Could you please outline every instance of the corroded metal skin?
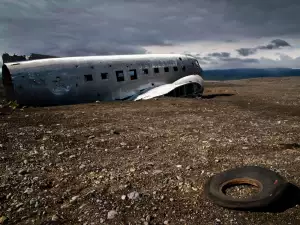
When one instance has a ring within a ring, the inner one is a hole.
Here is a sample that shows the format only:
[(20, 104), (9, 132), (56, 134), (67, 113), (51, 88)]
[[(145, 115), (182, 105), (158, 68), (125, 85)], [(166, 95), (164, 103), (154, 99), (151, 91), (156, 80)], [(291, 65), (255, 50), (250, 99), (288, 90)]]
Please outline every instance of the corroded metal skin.
[[(70, 57), (43, 59), (10, 63), (3, 64), (2, 71), (3, 75), (2, 78), (7, 100), (16, 100), (19, 104), (37, 106), (85, 103), (97, 101), (109, 101), (131, 99), (136, 99), (139, 95), (157, 87), (174, 82), (179, 79), (192, 74), (201, 76), (202, 70), (197, 60), (190, 56), (179, 54), (140, 54), (138, 55), (91, 56), (75, 57)], [(203, 84), (198, 82), (203, 92)], [(194, 78), (189, 82), (193, 82)]]

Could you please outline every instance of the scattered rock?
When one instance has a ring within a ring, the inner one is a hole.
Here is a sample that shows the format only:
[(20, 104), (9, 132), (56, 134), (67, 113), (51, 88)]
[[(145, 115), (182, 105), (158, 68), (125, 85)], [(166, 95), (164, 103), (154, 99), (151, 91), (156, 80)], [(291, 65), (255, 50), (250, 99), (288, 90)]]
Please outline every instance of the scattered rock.
[(24, 192), (24, 194), (31, 194), (33, 191), (33, 189), (31, 188), (27, 188)]
[(134, 200), (138, 198), (139, 197), (139, 193), (136, 191), (134, 191), (130, 193), (126, 196), (130, 199), (133, 200)]
[(55, 222), (59, 220), (59, 219), (58, 215), (54, 214), (53, 216), (52, 214), (51, 221), (55, 221)]
[(17, 172), (21, 175), (24, 175), (28, 173), (28, 171), (27, 170), (23, 168), (24, 169), (21, 169)]
[(117, 215), (118, 214), (117, 211), (113, 210), (110, 210), (107, 215), (107, 219), (111, 219), (110, 220), (115, 218)]
[(80, 196), (78, 194), (77, 196), (73, 196), (70, 201), (70, 203), (74, 203), (76, 200), (77, 202), (77, 200)]
[(8, 224), (8, 219), (9, 221), (8, 217), (4, 216), (0, 216), (0, 224), (3, 225)]
[(110, 133), (113, 134), (119, 135), (121, 133), (115, 130), (111, 130)]

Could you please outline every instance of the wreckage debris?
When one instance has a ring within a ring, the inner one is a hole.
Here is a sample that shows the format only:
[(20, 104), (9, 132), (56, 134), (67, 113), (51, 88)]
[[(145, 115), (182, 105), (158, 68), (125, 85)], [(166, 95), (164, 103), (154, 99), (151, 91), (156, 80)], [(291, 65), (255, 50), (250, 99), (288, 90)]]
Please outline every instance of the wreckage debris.
[[(268, 169), (262, 167), (254, 166), (247, 166), (228, 170), (211, 177), (205, 185), (204, 194), (211, 200), (218, 205), (223, 207), (232, 209), (249, 210), (268, 207), (273, 203), (278, 200), (286, 189), (289, 183), (282, 177), (277, 173)], [(226, 189), (239, 185), (250, 185), (255, 187), (260, 190), (257, 193), (246, 198), (235, 198), (225, 194)]]

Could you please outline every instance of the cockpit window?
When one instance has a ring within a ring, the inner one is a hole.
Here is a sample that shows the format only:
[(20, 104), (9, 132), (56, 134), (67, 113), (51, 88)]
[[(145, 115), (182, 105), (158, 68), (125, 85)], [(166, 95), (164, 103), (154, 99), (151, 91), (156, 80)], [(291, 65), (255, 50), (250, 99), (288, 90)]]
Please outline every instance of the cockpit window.
[(198, 66), (200, 66), (198, 61), (196, 59), (195, 64)]

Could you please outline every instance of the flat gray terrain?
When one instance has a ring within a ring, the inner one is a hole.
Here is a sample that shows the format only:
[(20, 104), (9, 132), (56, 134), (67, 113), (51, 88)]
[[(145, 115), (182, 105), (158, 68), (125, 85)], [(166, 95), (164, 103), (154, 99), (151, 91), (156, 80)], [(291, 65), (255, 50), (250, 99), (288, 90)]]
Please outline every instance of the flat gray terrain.
[(17, 109), (10, 113), (5, 112), (0, 117), (0, 216), (8, 217), (8, 224), (203, 224), (238, 224), (242, 225), (277, 224), (300, 224), (300, 207), (296, 205), (281, 212), (244, 212), (225, 209), (216, 205), (204, 196), (203, 187), (208, 178), (221, 171), (243, 165), (258, 165), (266, 167), (279, 173), (289, 181), (300, 186), (300, 77), (269, 78), (207, 83), (204, 99), (161, 98), (138, 102), (124, 102), (98, 103), (53, 107)]

